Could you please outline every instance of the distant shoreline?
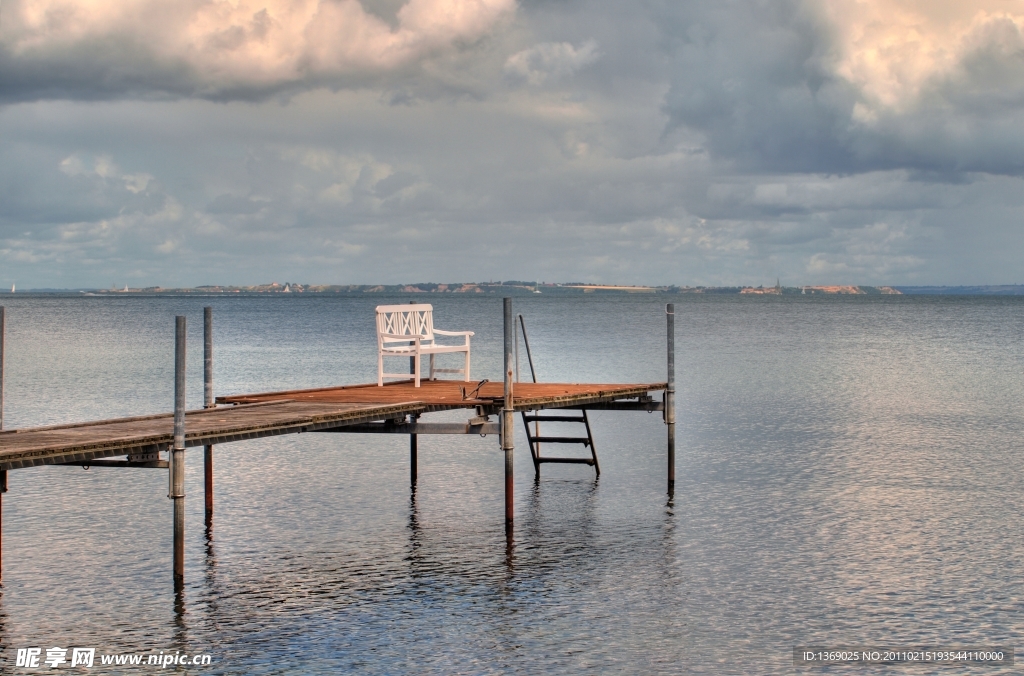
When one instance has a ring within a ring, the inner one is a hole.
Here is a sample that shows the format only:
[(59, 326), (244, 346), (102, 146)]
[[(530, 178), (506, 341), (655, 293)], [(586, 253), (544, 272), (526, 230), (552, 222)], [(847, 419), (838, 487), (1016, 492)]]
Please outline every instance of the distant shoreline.
[(971, 295), (982, 296), (1005, 295), (1024, 295), (1024, 285), (922, 286), (811, 285), (801, 286), (693, 286), (641, 286), (576, 283), (559, 284), (536, 282), (507, 281), (501, 282), (442, 284), (428, 283), (386, 285), (312, 285), (288, 282), (246, 286), (216, 286), (210, 285), (187, 288), (167, 288), (161, 287), (94, 289), (25, 289), (9, 295), (32, 293), (75, 293), (94, 296), (110, 296), (139, 294), (150, 295), (292, 294), (311, 295), (404, 294), (466, 294), (521, 295), (634, 294), (761, 295)]

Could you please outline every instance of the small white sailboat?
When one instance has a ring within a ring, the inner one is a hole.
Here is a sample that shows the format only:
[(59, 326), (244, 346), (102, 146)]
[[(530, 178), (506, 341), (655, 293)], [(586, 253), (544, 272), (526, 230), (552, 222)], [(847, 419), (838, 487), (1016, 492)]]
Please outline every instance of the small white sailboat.
[(11, 294), (15, 293), (15, 285), (16, 284), (12, 283)]

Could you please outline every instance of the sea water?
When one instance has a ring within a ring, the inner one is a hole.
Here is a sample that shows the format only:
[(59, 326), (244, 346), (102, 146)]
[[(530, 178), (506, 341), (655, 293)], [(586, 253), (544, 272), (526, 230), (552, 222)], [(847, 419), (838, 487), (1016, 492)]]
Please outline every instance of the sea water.
[[(1024, 302), (1016, 298), (589, 295), (515, 297), (515, 310), (524, 314), (539, 379), (563, 382), (657, 382), (665, 380), (665, 301), (676, 302), (677, 478), (673, 495), (666, 491), (666, 429), (658, 412), (592, 412), (591, 418), (602, 474), (585, 465), (545, 466), (537, 482), (522, 429), (516, 434), (516, 517), (511, 540), (503, 522), (503, 457), (494, 436), (420, 436), (418, 485), (410, 489), (407, 436), (304, 434), (217, 445), (215, 524), (203, 528), (202, 450), (188, 450), (185, 591), (177, 600), (171, 581), (172, 509), (164, 470), (42, 467), (12, 471), (3, 501), (3, 586), (0, 601), (1, 672), (13, 673), (18, 648), (93, 647), (97, 653), (209, 653), (212, 665), (177, 670), (209, 674), (458, 673), (792, 673), (795, 645), (1018, 645), (1024, 628), (1024, 409)], [(227, 394), (370, 382), (376, 378), (374, 305), (431, 301), (439, 329), (473, 330), (473, 379), (501, 380), (502, 306), (496, 296), (159, 296), (7, 295), (6, 429), (162, 412), (172, 409), (174, 316), (189, 318), (188, 406), (202, 405), (202, 307), (214, 307), (216, 393)], [(97, 667), (97, 673), (144, 673), (153, 667)], [(974, 667), (974, 673), (1012, 673), (1014, 668)], [(464, 420), (462, 411), (433, 416), (435, 420)], [(520, 351), (521, 377), (530, 378), (525, 353)]]

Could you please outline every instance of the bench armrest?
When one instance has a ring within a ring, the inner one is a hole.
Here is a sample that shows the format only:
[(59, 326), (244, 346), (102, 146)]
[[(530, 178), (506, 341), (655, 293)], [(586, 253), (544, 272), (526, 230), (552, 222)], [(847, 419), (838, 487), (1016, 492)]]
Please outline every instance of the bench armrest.
[(437, 334), (449, 336), (473, 336), (476, 334), (472, 331), (460, 331), (456, 332), (440, 330), (435, 328), (433, 333)]

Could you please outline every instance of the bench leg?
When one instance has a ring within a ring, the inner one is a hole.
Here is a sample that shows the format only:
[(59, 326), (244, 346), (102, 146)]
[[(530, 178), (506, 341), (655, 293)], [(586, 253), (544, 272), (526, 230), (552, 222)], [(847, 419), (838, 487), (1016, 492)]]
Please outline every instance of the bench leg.
[(468, 349), (465, 353), (464, 372), (464, 381), (469, 382), (471, 378), (470, 373), (470, 353)]
[(421, 375), (421, 355), (417, 352), (415, 356), (414, 382), (414, 386), (418, 388), (420, 387)]
[(383, 386), (383, 355), (380, 351), (378, 354), (378, 386), (381, 387)]
[(429, 359), (430, 371), (429, 378), (431, 381), (435, 380), (435, 355), (431, 354)]

